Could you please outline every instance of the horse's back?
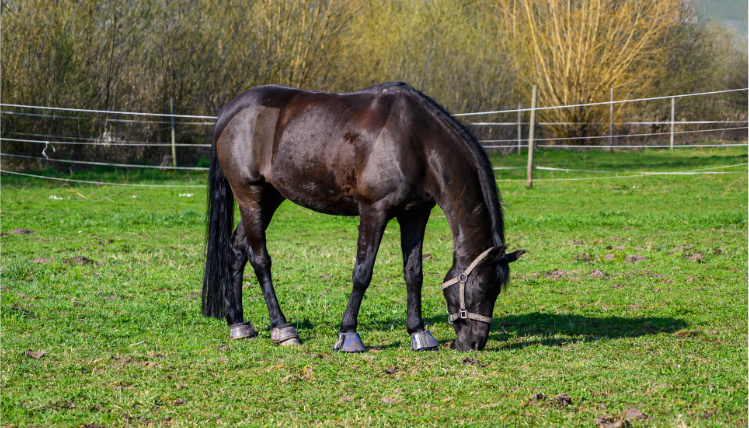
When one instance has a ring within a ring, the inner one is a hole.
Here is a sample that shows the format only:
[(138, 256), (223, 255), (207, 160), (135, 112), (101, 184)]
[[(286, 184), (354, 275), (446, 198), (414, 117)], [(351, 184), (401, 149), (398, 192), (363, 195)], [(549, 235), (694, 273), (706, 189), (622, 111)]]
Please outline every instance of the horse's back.
[(325, 213), (357, 216), (361, 202), (372, 203), (385, 199), (390, 204), (397, 204), (412, 196), (424, 169), (423, 154), (417, 143), (413, 117), (413, 89), (408, 85), (395, 82), (376, 85), (354, 93), (322, 93), (279, 86), (263, 86), (245, 92), (226, 105), (217, 123), (215, 139), (222, 167), (236, 194), (238, 187), (259, 182), (269, 182), (285, 197), (300, 205)]

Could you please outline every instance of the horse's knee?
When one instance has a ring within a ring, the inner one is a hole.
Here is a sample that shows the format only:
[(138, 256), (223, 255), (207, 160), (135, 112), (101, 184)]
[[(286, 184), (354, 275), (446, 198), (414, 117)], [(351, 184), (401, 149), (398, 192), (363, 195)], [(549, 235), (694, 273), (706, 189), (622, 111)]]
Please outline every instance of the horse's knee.
[(407, 285), (412, 286), (420, 286), (423, 282), (423, 273), (421, 268), (408, 268), (408, 267), (404, 269), (404, 279)]
[(363, 265), (357, 265), (355, 267), (352, 279), (354, 289), (361, 290), (366, 290), (371, 282), (372, 274), (372, 269), (367, 267)]

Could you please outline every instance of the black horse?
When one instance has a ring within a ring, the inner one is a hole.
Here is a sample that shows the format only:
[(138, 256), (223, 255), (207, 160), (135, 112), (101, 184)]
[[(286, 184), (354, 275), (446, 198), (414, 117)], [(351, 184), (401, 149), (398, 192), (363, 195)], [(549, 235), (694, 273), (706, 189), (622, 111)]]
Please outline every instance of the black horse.
[[(356, 330), (360, 304), (372, 278), (373, 265), (387, 222), (393, 218), (399, 221), (407, 292), (407, 326), (413, 350), (435, 349), (439, 344), (424, 327), (421, 311), (423, 237), (431, 209), (438, 203), (447, 217), (454, 243), (453, 263), (442, 286), (457, 337), (455, 345), (459, 351), (483, 349), (489, 333), (494, 305), (502, 287), (509, 279), (509, 262), (517, 260), (523, 250), (506, 255), (502, 210), (492, 167), (479, 142), (455, 119), (431, 99), (405, 83), (384, 83), (353, 93), (322, 93), (274, 85), (250, 89), (228, 103), (219, 116), (215, 128), (208, 188), (207, 245), (201, 309), (205, 315), (228, 320), (231, 338), (253, 337), (256, 333), (251, 324), (243, 319), (242, 278), (247, 259), (252, 264), (269, 310), (272, 340), (282, 345), (298, 344), (298, 335), (279, 307), (271, 277), (271, 259), (266, 248), (266, 230), (276, 209), (285, 199), (321, 213), (360, 217), (357, 253), (353, 275), (353, 287), (334, 349), (354, 353), (365, 349)], [(242, 219), (232, 234), (235, 199)]]

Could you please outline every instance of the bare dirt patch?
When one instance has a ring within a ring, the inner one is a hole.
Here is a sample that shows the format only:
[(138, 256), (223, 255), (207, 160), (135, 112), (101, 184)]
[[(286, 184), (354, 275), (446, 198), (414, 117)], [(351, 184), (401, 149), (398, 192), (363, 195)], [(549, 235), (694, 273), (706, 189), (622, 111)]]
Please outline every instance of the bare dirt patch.
[(30, 318), (34, 318), (34, 316), (29, 308), (16, 306), (12, 306), (8, 307), (8, 310), (13, 311), (17, 311), (22, 313), (26, 316)]
[(644, 261), (646, 258), (642, 256), (636, 255), (629, 255), (625, 256), (625, 261), (627, 261), (629, 263), (634, 263)]
[(53, 259), (49, 258), (38, 258), (31, 261), (32, 263), (41, 264), (45, 264), (49, 263), (53, 261)]
[(460, 361), (464, 364), (475, 365), (479, 363), (479, 360), (474, 358), (469, 357), (465, 357)]
[(666, 253), (668, 255), (670, 255), (676, 253), (682, 253), (686, 251), (690, 250), (693, 248), (690, 246), (680, 246), (673, 249), (673, 250)]
[(24, 353), (27, 357), (32, 358), (38, 360), (42, 358), (47, 355), (48, 355), (48, 353), (44, 351), (39, 351), (29, 350)]
[(121, 355), (112, 355), (111, 357), (113, 361), (125, 365), (133, 363), (137, 363), (138, 362), (132, 359), (132, 358), (120, 356)]
[(9, 233), (15, 235), (28, 235), (35, 234), (36, 232), (32, 230), (20, 228), (16, 228), (11, 230), (10, 229)]
[(561, 393), (554, 397), (553, 398), (554, 401), (557, 405), (564, 406), (572, 405), (572, 399), (568, 394), (564, 393)]
[(628, 426), (627, 422), (623, 419), (617, 416), (609, 415), (604, 416), (600, 416), (595, 419), (595, 424), (602, 428), (622, 428)]
[(570, 272), (562, 271), (564, 270), (560, 270), (556, 270), (550, 271), (546, 273), (546, 278), (555, 279), (559, 279), (570, 275)]
[(64, 259), (65, 262), (77, 264), (79, 265), (83, 265), (98, 264), (97, 262), (84, 256), (75, 256), (75, 257)]
[(636, 408), (627, 408), (624, 416), (626, 420), (639, 419), (647, 419), (648, 416)]
[(688, 260), (699, 263), (704, 263), (705, 258), (704, 257), (700, 252), (695, 252), (694, 254), (687, 256), (685, 254), (685, 258)]
[(546, 398), (545, 394), (541, 393), (537, 393), (532, 395), (531, 395), (526, 403), (528, 404), (533, 403), (543, 402)]
[(594, 269), (589, 275), (590, 277), (603, 278), (609, 276), (604, 272), (600, 270), (596, 269)]
[(590, 262), (595, 261), (591, 257), (589, 253), (584, 253), (575, 257), (576, 260), (584, 262)]
[(522, 405), (527, 406), (541, 406), (545, 404), (546, 396), (545, 394), (541, 393), (536, 393), (532, 395), (528, 398), (528, 400)]

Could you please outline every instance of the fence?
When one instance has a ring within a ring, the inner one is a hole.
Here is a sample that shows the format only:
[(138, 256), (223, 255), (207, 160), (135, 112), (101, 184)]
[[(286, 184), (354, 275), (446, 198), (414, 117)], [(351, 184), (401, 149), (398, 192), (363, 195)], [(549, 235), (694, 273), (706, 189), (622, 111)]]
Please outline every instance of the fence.
[[(460, 113), (454, 114), (476, 133), (483, 129), (504, 129), (503, 133), (516, 132), (515, 138), (483, 138), (479, 140), (486, 149), (507, 152), (532, 147), (543, 149), (607, 149), (670, 148), (746, 146), (747, 117), (745, 109), (740, 118), (720, 120), (677, 120), (676, 100), (748, 91), (744, 88), (709, 92), (625, 100), (613, 100), (604, 102), (557, 106), (534, 106), (500, 110)], [(122, 168), (158, 168), (168, 170), (205, 170), (205, 159), (197, 166), (177, 166), (178, 150), (189, 149), (193, 155), (186, 163), (196, 163), (196, 156), (208, 157), (210, 144), (176, 142), (176, 128), (197, 127), (208, 142), (216, 116), (99, 110), (10, 104), (0, 104), (0, 116), (83, 122), (103, 121), (107, 130), (99, 135), (71, 135), (67, 133), (7, 131), (7, 125), (0, 140), (3, 148), (0, 152), (1, 159), (95, 166), (110, 166)], [(609, 123), (540, 122), (531, 127), (536, 113), (557, 109), (585, 108), (609, 106)], [(664, 101), (670, 101), (670, 120), (631, 120), (615, 122), (614, 106), (628, 104)], [(543, 129), (584, 125), (596, 128), (607, 127), (609, 132), (605, 134), (564, 137), (549, 136)], [(105, 161), (90, 159), (96, 155), (108, 159), (138, 159), (149, 152), (163, 155), (160, 165), (146, 165), (130, 162)], [(694, 144), (685, 136), (724, 136), (730, 132), (734, 140), (738, 134), (739, 143), (725, 144), (706, 143)], [(512, 113), (514, 121), (470, 121), (473, 117), (490, 116), (501, 117)], [(147, 141), (163, 131), (169, 131), (171, 141)], [(68, 147), (69, 159), (57, 158), (57, 147)], [(620, 132), (625, 127), (632, 129), (649, 127), (656, 132)], [(551, 167), (537, 167), (529, 160), (528, 172), (529, 182), (533, 169), (555, 169)], [(635, 144), (629, 142), (639, 138), (649, 138), (645, 143)], [(146, 133), (146, 138), (132, 139), (137, 132)], [(523, 113), (531, 114), (531, 122), (524, 121)], [(661, 144), (662, 137), (668, 137), (668, 144)], [(533, 137), (537, 128), (541, 137)], [(596, 144), (604, 139), (609, 144)], [(525, 128), (529, 137), (523, 138)], [(12, 173), (3, 168), (2, 173)], [(533, 151), (528, 151), (531, 160)], [(579, 144), (558, 144), (571, 142)]]
[[(568, 109), (609, 106), (609, 123), (542, 122), (536, 124), (539, 128), (548, 127), (579, 126), (584, 125), (594, 128), (607, 128), (608, 132), (600, 135), (581, 135), (570, 137), (544, 137), (533, 139), (537, 142), (548, 142), (552, 144), (535, 144), (536, 148), (608, 149), (612, 151), (616, 148), (665, 148), (706, 146), (703, 145), (676, 144), (676, 135), (704, 134), (722, 139), (727, 136), (735, 138), (738, 131), (747, 130), (747, 120), (746, 109), (738, 120), (677, 120), (676, 99), (742, 92), (747, 92), (746, 88), (667, 96), (615, 101), (612, 92), (611, 101), (604, 102), (576, 104), (572, 105), (522, 108), (477, 112), (455, 114), (456, 117), (467, 118), (484, 115), (504, 115), (517, 113), (516, 121), (466, 122), (471, 127), (505, 127), (517, 129), (515, 138), (491, 139), (481, 139), (482, 143), (486, 149), (517, 149), (518, 153), (529, 145), (522, 135), (523, 128), (531, 123), (523, 121), (522, 114), (526, 112), (533, 113), (561, 109)], [(614, 117), (614, 106), (618, 105), (663, 100), (670, 100), (670, 120), (644, 120), (615, 122)], [(617, 129), (621, 130), (626, 126), (630, 129), (639, 127), (666, 128), (667, 131), (615, 133)], [(627, 142), (640, 137), (649, 137), (651, 141), (640, 144), (628, 144)], [(669, 142), (667, 146), (657, 144), (658, 138), (651, 138), (669, 136)], [(687, 129), (677, 130), (677, 127), (691, 126), (699, 127), (711, 125), (708, 129)], [(586, 144), (569, 144), (559, 145), (560, 142), (581, 142)], [(590, 144), (601, 140), (608, 140), (608, 144)], [(614, 144), (618, 141), (626, 141), (623, 143)]]

